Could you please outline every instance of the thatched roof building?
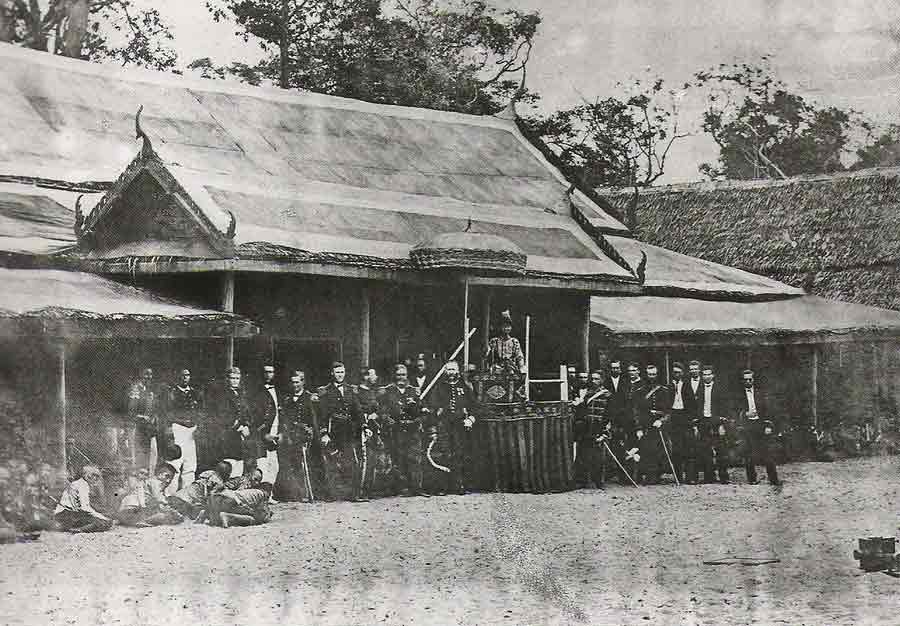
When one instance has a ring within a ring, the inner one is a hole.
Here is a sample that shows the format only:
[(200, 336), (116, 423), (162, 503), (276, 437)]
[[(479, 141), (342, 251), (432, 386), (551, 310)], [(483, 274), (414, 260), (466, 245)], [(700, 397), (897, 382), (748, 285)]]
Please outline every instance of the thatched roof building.
[[(736, 267), (799, 287), (819, 296), (887, 308), (900, 309), (900, 172), (900, 168), (886, 168), (824, 176), (797, 177), (788, 180), (740, 181), (663, 186), (642, 191), (639, 198), (637, 239), (689, 255)], [(630, 201), (630, 192), (601, 191), (604, 198), (622, 212)]]

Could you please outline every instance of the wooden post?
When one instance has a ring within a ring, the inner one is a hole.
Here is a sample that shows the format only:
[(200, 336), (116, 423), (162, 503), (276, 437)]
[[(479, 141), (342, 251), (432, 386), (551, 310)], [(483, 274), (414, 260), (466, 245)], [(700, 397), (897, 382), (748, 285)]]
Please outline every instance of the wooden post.
[(568, 402), (569, 398), (568, 381), (568, 372), (566, 364), (560, 364), (560, 398), (562, 402)]
[(485, 297), (483, 310), (482, 337), (482, 354), (486, 354), (489, 346), (490, 336), (490, 326), (492, 310), (493, 289), (489, 287), (485, 287)]
[(878, 348), (879, 344), (873, 342), (872, 347), (873, 387), (875, 391), (873, 417), (873, 421), (876, 427), (880, 426), (880, 416), (882, 388), (881, 388), (882, 378), (880, 374), (881, 369), (879, 361)]
[(62, 466), (63, 470), (68, 471), (67, 448), (67, 392), (66, 369), (66, 347), (65, 343), (61, 343), (59, 353), (59, 387), (58, 391), (59, 395), (60, 423), (60, 447)]
[(582, 331), (582, 364), (582, 371), (590, 372), (590, 331), (591, 315), (590, 296), (584, 296), (584, 303)]
[(469, 280), (467, 275), (464, 279), (464, 322), (463, 320), (464, 342), (463, 359), (464, 363), (461, 369), (463, 375), (467, 375), (470, 353), (469, 324)]
[(360, 332), (361, 358), (361, 366), (371, 366), (370, 361), (370, 348), (371, 340), (370, 336), (371, 320), (371, 304), (370, 291), (368, 286), (363, 286), (361, 292)]
[(811, 404), (811, 409), (813, 422), (813, 426), (818, 429), (818, 388), (818, 371), (819, 349), (819, 345), (813, 345), (812, 350), (812, 366), (811, 389), (812, 393)]
[(670, 354), (667, 349), (665, 352), (665, 364), (666, 380), (666, 384), (669, 384), (671, 381), (671, 373)]
[[(223, 311), (229, 313), (234, 313), (235, 287), (235, 277), (234, 272), (226, 272), (223, 277), (222, 306)], [(226, 367), (232, 367), (234, 364), (234, 337), (232, 333), (226, 340)]]
[(525, 326), (525, 370), (526, 368), (525, 377), (525, 399), (530, 401), (530, 315), (526, 315)]

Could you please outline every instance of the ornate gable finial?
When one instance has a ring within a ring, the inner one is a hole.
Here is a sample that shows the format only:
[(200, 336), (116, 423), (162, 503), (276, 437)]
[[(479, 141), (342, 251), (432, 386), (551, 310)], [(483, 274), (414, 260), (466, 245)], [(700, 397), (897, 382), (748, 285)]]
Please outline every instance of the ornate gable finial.
[(75, 210), (74, 232), (78, 240), (82, 239), (83, 231), (84, 217), (81, 205), (83, 194), (79, 194), (76, 199), (74, 210)]
[(645, 283), (646, 278), (645, 273), (646, 273), (647, 255), (643, 250), (641, 253), (642, 255), (641, 259), (636, 269), (635, 274), (641, 285)]
[(135, 127), (136, 139), (142, 139), (143, 141), (140, 156), (147, 157), (154, 153), (151, 140), (142, 128), (140, 123), (140, 119), (143, 109), (143, 105), (140, 105), (135, 117)]
[(236, 231), (236, 219), (234, 215), (230, 210), (226, 209), (226, 211), (230, 217), (230, 221), (225, 235), (228, 239), (233, 239), (235, 235)]

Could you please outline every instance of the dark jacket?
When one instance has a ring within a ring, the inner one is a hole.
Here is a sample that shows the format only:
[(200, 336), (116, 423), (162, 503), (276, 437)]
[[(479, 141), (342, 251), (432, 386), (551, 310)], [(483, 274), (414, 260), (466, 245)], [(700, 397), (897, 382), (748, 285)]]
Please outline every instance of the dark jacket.
[(281, 410), (279, 417), (279, 434), (283, 435), (284, 439), (282, 446), (295, 447), (301, 447), (312, 442), (319, 431), (315, 404), (312, 400), (312, 394), (305, 389), (297, 398), (292, 393), (283, 398)]
[(332, 382), (328, 386), (320, 387), (317, 391), (319, 398), (319, 424), (320, 434), (328, 433), (332, 440), (339, 444), (345, 444), (351, 442), (360, 432), (362, 412), (358, 397), (349, 383), (342, 383), (343, 395), (336, 384)]
[(673, 426), (684, 426), (690, 423), (696, 415), (696, 397), (693, 393), (688, 379), (683, 379), (681, 391), (683, 408), (683, 413), (675, 413), (672, 406), (675, 400), (677, 390), (675, 381), (671, 381), (667, 386), (668, 394), (668, 405), (667, 409), (672, 415), (672, 420)]
[(247, 440), (243, 440), (234, 425), (252, 427), (251, 409), (242, 388), (233, 391), (227, 383), (215, 385), (209, 399), (209, 430), (207, 434), (215, 447), (215, 459), (220, 460), (225, 458), (238, 459), (255, 458), (256, 448), (253, 441), (253, 432)]
[(421, 426), (420, 413), (420, 401), (418, 389), (409, 384), (402, 390), (394, 383), (382, 388), (379, 398), (380, 404), (380, 414), (383, 426), (404, 431), (419, 431)]
[(606, 408), (609, 419), (616, 427), (621, 428), (625, 426), (627, 422), (627, 405), (628, 391), (630, 384), (624, 375), (619, 377), (619, 385), (617, 390), (613, 384), (611, 378), (608, 378), (604, 385), (610, 392), (610, 396)]
[(276, 393), (274, 398), (265, 385), (261, 385), (257, 388), (254, 399), (254, 411), (251, 437), (253, 437), (258, 448), (258, 457), (264, 456), (266, 450), (274, 449), (274, 444), (268, 444), (264, 441), (264, 437), (269, 434), (279, 407), (280, 396), (274, 386), (270, 387)]
[(471, 388), (461, 379), (452, 384), (447, 380), (442, 378), (431, 391), (427, 401), (430, 414), (425, 421), (429, 432), (437, 432), (445, 429), (462, 428), (464, 419), (467, 415), (474, 418), (476, 411), (476, 400), (475, 395)]

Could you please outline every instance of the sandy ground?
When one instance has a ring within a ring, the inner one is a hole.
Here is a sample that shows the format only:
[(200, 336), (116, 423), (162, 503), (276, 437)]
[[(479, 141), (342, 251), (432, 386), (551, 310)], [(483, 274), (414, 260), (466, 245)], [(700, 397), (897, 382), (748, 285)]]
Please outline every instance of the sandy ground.
[[(851, 555), (858, 537), (896, 534), (899, 458), (879, 458), (824, 464), (799, 464), (782, 468), (786, 486), (779, 492), (766, 485), (620, 488), (550, 495), (482, 494), (436, 498), (393, 498), (358, 504), (277, 505), (275, 520), (263, 527), (227, 529), (188, 525), (141, 530), (116, 528), (112, 532), (84, 537), (49, 532), (36, 543), (0, 547), (0, 622), (7, 624), (435, 624), (439, 625), (550, 624), (900, 624), (900, 579), (860, 572)], [(777, 556), (781, 563), (753, 567), (702, 565), (704, 559), (723, 556)]]

